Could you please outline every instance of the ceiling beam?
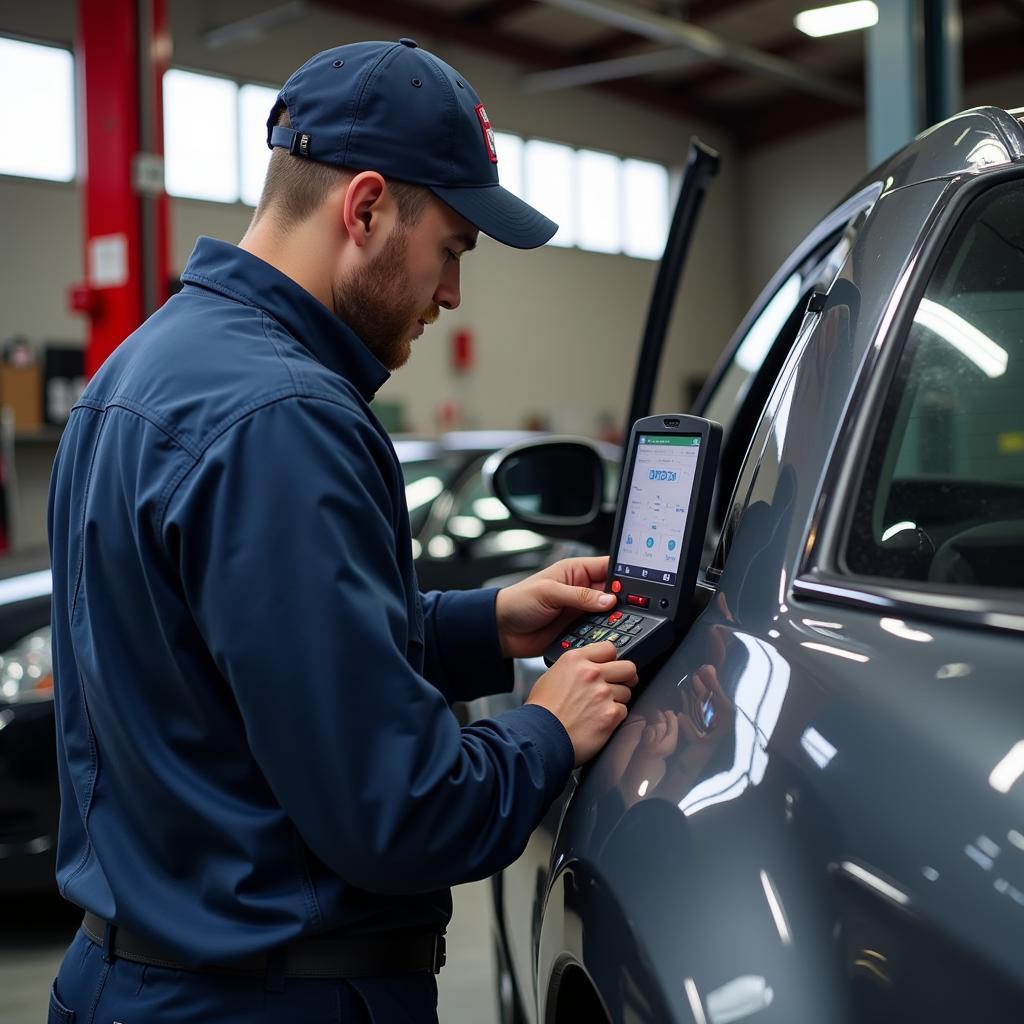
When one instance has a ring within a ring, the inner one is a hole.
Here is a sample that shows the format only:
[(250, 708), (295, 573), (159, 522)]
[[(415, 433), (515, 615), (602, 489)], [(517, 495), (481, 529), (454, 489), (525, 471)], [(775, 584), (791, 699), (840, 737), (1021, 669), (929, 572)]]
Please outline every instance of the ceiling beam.
[[(722, 65), (718, 65), (698, 72), (668, 86), (689, 93), (701, 93), (721, 83), (740, 80), (745, 77), (742, 73), (733, 68)], [(806, 37), (788, 35), (777, 39), (761, 47), (764, 52), (782, 58), (794, 58), (810, 49), (809, 44), (816, 42)]]
[[(582, 64), (609, 59), (638, 44), (643, 40), (632, 31), (615, 31), (589, 45), (576, 50), (573, 55), (575, 62)], [(700, 24), (738, 8), (750, 5), (751, 0), (690, 0), (683, 8), (686, 22)]]
[(485, 0), (485, 2), (474, 7), (459, 16), (458, 20), (468, 24), (480, 26), (491, 26), (507, 17), (528, 7), (535, 6), (535, 0)]
[[(509, 59), (531, 69), (554, 69), (565, 65), (566, 53), (533, 40), (454, 19), (441, 19), (436, 11), (404, 0), (318, 0), (320, 7), (343, 11), (373, 20), (387, 22), (395, 27), (396, 35), (420, 32), (472, 48), (484, 53)], [(728, 127), (731, 121), (730, 112), (714, 105), (679, 95), (655, 83), (636, 80), (606, 83), (596, 87), (605, 93), (642, 104), (650, 108), (679, 117), (689, 117)]]
[(309, 12), (309, 4), (304, 0), (288, 0), (279, 5), (206, 30), (201, 37), (203, 43), (207, 48), (216, 49), (248, 44), (264, 39), (274, 31), (303, 19)]
[(667, 50), (660, 50), (588, 64), (547, 71), (534, 72), (523, 77), (521, 83), (524, 91), (531, 93), (551, 91), (586, 86), (604, 82), (621, 81), (631, 78), (640, 77), (667, 70), (678, 70), (701, 60), (689, 49), (675, 48)]
[[(722, 83), (742, 79), (743, 73), (725, 66), (717, 66), (687, 77), (679, 82), (677, 88), (689, 94), (699, 94)], [(803, 54), (811, 51), (820, 45), (820, 40), (795, 32), (779, 37), (759, 48), (765, 52), (782, 58), (797, 59)], [(975, 13), (997, 6), (1005, 0), (973, 0), (970, 11)], [(847, 68), (839, 73), (839, 77), (848, 79), (852, 68)], [(1019, 3), (1024, 12), (1024, 0), (1011, 0)]]
[[(774, 100), (738, 111), (734, 122), (737, 142), (741, 150), (746, 152), (828, 127), (851, 117), (864, 115), (864, 109), (855, 109), (826, 101), (811, 101), (788, 93)], [(964, 43), (963, 64), (965, 85), (969, 86), (1019, 72), (1024, 43), (1024, 26), (979, 38), (969, 39)], [(840, 76), (850, 82), (863, 75), (863, 66), (849, 68)]]
[(862, 96), (854, 89), (841, 82), (805, 70), (794, 64), (750, 47), (730, 43), (703, 28), (676, 20), (618, 0), (542, 0), (548, 4), (618, 28), (634, 32), (652, 41), (671, 46), (687, 47), (704, 58), (765, 78), (780, 82), (796, 90), (813, 95), (825, 97), (855, 106), (862, 102)]

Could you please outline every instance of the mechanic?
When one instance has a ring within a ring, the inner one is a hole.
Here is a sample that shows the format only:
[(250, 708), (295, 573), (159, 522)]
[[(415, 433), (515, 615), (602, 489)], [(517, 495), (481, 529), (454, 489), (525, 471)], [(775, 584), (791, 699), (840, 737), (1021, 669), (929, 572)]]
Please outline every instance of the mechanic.
[(606, 643), (571, 652), (537, 682), (526, 706), (460, 729), (449, 704), (511, 687), (511, 657), (537, 656), (578, 611), (606, 609), (606, 558), (567, 559), (508, 589), (418, 594), (401, 467), (368, 403), (439, 311), (460, 305), (460, 259), (481, 232), (521, 249), (542, 246), (557, 226), (499, 186), (491, 123), (475, 92), (457, 71), (408, 41), (344, 45), (311, 58), (284, 85), (267, 124), (272, 155), (260, 206), (239, 246), (201, 237), (182, 275), (184, 287), (109, 357), (72, 411), (55, 463), (50, 498), (55, 693), (62, 802), (58, 858), (59, 891), (87, 912), (51, 990), (50, 1020), (119, 1022), (436, 1021), (436, 979), (452, 905), (448, 886), (486, 877), (515, 860), (570, 773), (599, 750), (625, 714), (637, 671)]

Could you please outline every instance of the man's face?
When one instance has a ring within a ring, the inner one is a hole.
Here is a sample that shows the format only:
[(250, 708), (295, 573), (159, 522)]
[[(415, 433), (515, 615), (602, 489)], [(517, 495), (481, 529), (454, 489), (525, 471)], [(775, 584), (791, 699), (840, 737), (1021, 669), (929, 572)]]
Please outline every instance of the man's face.
[(413, 339), (438, 318), (441, 307), (454, 310), (461, 303), (459, 257), (476, 244), (477, 228), (431, 195), (418, 220), (412, 224), (397, 223), (378, 254), (362, 269), (333, 285), (334, 312), (348, 324), (381, 362), (390, 370), (396, 370), (408, 360)]

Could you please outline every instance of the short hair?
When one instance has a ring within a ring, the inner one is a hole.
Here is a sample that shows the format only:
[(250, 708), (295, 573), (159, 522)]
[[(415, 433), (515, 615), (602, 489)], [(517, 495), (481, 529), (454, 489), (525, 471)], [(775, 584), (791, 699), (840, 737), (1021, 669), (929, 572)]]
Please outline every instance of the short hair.
[[(313, 214), (324, 202), (331, 191), (356, 171), (293, 155), (281, 147), (275, 147), (272, 152), (262, 192), (254, 217), (254, 222), (259, 220), (271, 209), (284, 228), (300, 223)], [(426, 187), (384, 176), (389, 192), (396, 202), (399, 224), (412, 225), (418, 220), (427, 204), (430, 193)], [(286, 106), (282, 106), (275, 123), (285, 127), (292, 126)]]

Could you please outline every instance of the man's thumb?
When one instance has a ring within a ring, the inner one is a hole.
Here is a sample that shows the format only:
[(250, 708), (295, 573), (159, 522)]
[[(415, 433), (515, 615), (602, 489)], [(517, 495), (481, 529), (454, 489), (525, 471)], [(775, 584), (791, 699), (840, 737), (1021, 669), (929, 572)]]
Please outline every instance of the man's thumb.
[(584, 611), (590, 611), (609, 610), (616, 604), (616, 599), (614, 595), (594, 590), (590, 588), (577, 586), (578, 587), (566, 587), (565, 602), (565, 607), (574, 607)]

